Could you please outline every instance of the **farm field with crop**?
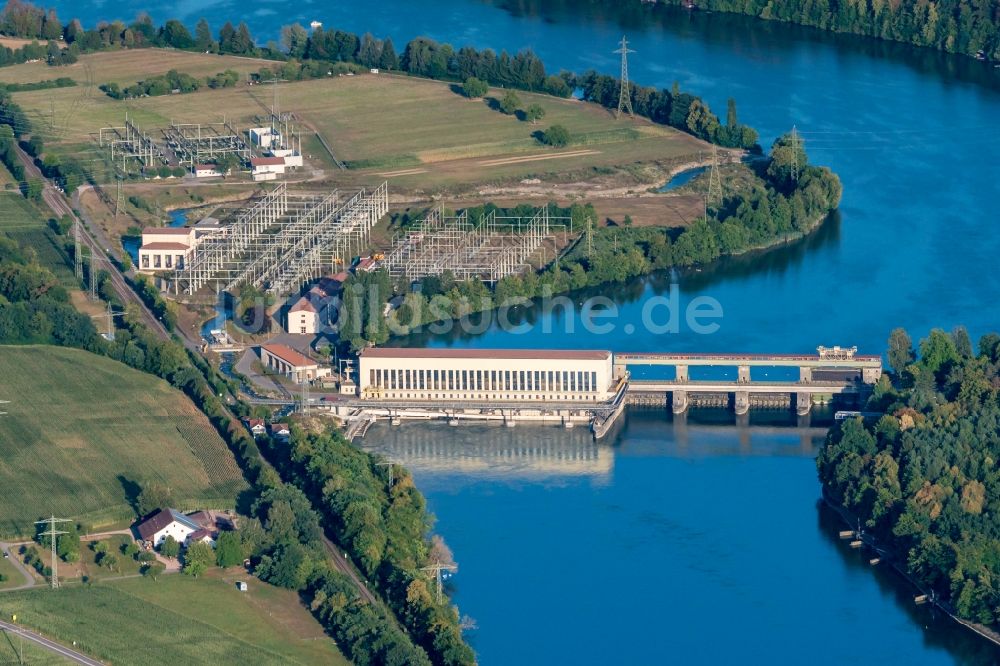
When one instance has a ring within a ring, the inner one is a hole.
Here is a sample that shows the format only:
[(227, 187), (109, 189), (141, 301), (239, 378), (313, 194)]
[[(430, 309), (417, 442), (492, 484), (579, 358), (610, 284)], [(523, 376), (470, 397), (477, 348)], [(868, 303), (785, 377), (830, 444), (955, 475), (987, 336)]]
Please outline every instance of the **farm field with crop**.
[[(0, 609), (6, 615), (17, 613), (19, 622), (67, 645), (76, 640), (76, 648), (109, 663), (143, 665), (163, 663), (326, 664), (337, 666), (347, 663), (331, 640), (301, 604), (293, 591), (276, 588), (242, 574), (215, 571), (197, 579), (179, 574), (161, 575), (155, 580), (140, 578), (106, 581), (89, 586), (67, 586), (55, 593), (45, 589), (0, 594)], [(234, 587), (237, 579), (249, 582), (249, 590), (243, 594)]]
[(168, 487), (177, 508), (231, 507), (246, 485), (230, 451), (206, 419), (186, 397), (164, 381), (132, 369), (120, 363), (79, 350), (44, 346), (0, 347), (0, 399), (9, 400), (0, 427), (0, 533), (5, 536), (34, 534), (33, 521), (52, 513), (97, 527), (128, 522), (135, 518), (131, 505), (138, 488), (153, 482)]

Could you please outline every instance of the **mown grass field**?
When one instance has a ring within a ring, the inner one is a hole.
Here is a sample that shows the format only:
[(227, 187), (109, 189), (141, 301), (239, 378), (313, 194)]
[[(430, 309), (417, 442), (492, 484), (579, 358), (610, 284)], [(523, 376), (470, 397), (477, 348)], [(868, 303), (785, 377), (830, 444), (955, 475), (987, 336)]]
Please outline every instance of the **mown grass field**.
[[(519, 92), (522, 109), (537, 102), (547, 112), (537, 125), (498, 112), (488, 100), (470, 100), (457, 93), (455, 84), (382, 74), (282, 83), (280, 108), (299, 117), (307, 160), (328, 169), (332, 177), (351, 183), (360, 178), (388, 177), (410, 188), (469, 184), (600, 166), (612, 166), (676, 158), (703, 150), (706, 145), (687, 135), (642, 119), (615, 119), (609, 111), (593, 104)], [(140, 127), (150, 132), (174, 122), (218, 122), (225, 118), (245, 128), (256, 122), (254, 118), (268, 112), (273, 93), (268, 86), (246, 86), (125, 101), (111, 100), (94, 86), (109, 81), (129, 82), (174, 68), (200, 77), (230, 67), (242, 71), (259, 69), (264, 61), (149, 49), (92, 55), (59, 74), (72, 76), (81, 84), (73, 88), (15, 93), (16, 100), (28, 112), (37, 131), (80, 160), (98, 162), (97, 131), (101, 126), (120, 125), (126, 111)], [(556, 123), (565, 126), (571, 134), (572, 144), (561, 151), (540, 145), (534, 134)], [(34, 81), (53, 76), (43, 65), (11, 67), (12, 80)], [(345, 173), (333, 170), (328, 156), (312, 135), (318, 131), (332, 147), (337, 157), (358, 170)], [(547, 158), (500, 163), (503, 157)], [(504, 91), (492, 89), (488, 98), (498, 99)], [(551, 158), (561, 152), (582, 154)], [(394, 174), (411, 169), (420, 173)]]
[[(68, 586), (56, 592), (46, 589), (0, 594), (0, 611), (6, 616), (16, 613), (21, 623), (67, 645), (76, 640), (77, 648), (111, 664), (145, 666), (156, 664), (329, 664), (336, 666), (347, 663), (292, 591), (277, 589), (245, 575), (212, 573), (197, 579), (178, 574), (160, 576), (156, 581), (140, 578), (101, 582), (90, 587)], [(244, 594), (235, 589), (235, 580), (248, 580), (249, 590)]]
[(44, 346), (0, 347), (0, 399), (10, 400), (0, 425), (0, 535), (34, 534), (33, 522), (45, 513), (76, 519), (92, 527), (128, 522), (133, 516), (128, 499), (137, 484), (159, 483), (169, 488), (179, 508), (232, 507), (236, 496), (246, 485), (232, 455), (208, 421), (186, 397), (161, 380), (107, 359), (78, 350)]
[(80, 87), (89, 81), (97, 85), (109, 82), (130, 84), (174, 69), (201, 78), (229, 69), (243, 73), (256, 71), (270, 61), (227, 55), (206, 54), (166, 49), (140, 49), (112, 51), (83, 55), (72, 65), (52, 67), (43, 62), (25, 63), (3, 68), (3, 79), (4, 83), (27, 83), (62, 77), (73, 78)]

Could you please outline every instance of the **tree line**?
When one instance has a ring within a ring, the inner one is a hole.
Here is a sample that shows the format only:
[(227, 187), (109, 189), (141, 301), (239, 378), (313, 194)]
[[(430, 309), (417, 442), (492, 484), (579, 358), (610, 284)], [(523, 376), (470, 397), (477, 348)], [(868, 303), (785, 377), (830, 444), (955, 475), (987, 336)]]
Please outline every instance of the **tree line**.
[[(1000, 13), (994, 0), (937, 0), (930, 2), (923, 0), (866, 1), (852, 0), (785, 0), (779, 3), (768, 0), (698, 0), (695, 5), (702, 10), (743, 14), (763, 19), (799, 24), (836, 32), (849, 33), (926, 47), (948, 52), (976, 56), (981, 53), (992, 60), (1000, 60)], [(657, 0), (665, 4), (687, 6), (689, 0)]]
[(1000, 617), (1000, 467), (1000, 334), (984, 334), (975, 349), (965, 328), (952, 331), (934, 330), (914, 349), (910, 336), (900, 328), (890, 334), (888, 358), (892, 373), (879, 379), (867, 409), (885, 414), (875, 421), (849, 420), (834, 429), (816, 461), (825, 496), (858, 517), (865, 532), (883, 546), (918, 584), (964, 619), (995, 627)]

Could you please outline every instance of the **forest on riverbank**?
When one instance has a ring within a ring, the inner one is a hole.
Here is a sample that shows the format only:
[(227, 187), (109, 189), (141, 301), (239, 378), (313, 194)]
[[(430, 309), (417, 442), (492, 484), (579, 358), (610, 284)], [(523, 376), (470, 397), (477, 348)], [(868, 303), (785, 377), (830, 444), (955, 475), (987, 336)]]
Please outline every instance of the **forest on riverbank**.
[(981, 337), (976, 351), (966, 331), (961, 327), (950, 333), (934, 329), (915, 352), (907, 332), (897, 328), (890, 337), (889, 362), (893, 372), (879, 380), (868, 409), (885, 414), (876, 421), (848, 420), (832, 431), (816, 462), (825, 495), (858, 517), (865, 533), (897, 559), (902, 569), (962, 619), (993, 626), (1000, 622), (1000, 469), (1000, 335), (993, 333)]
[[(770, 0), (653, 0), (663, 4), (706, 11), (742, 14), (762, 19), (804, 25), (834, 32), (853, 34), (926, 47), (951, 53), (985, 57), (1000, 62), (1000, 9), (994, 0), (892, 0), (784, 0), (777, 2)], [(580, 4), (579, 0), (567, 0), (571, 6)]]

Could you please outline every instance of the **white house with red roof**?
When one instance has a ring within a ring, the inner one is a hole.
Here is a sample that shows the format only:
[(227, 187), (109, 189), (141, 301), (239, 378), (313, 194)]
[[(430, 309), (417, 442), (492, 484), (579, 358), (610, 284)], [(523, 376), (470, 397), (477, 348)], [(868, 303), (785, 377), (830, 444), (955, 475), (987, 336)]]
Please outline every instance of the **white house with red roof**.
[(264, 181), (276, 179), (277, 175), (284, 174), (286, 169), (285, 158), (281, 157), (272, 156), (268, 157), (255, 157), (250, 160), (252, 180), (257, 181)]
[(287, 316), (287, 331), (292, 334), (301, 334), (314, 335), (319, 332), (320, 324), (320, 313), (307, 294), (298, 299), (289, 309)]
[(247, 419), (246, 424), (252, 435), (256, 438), (266, 434), (266, 427), (264, 419), (258, 419), (250, 418), (252, 419)]

